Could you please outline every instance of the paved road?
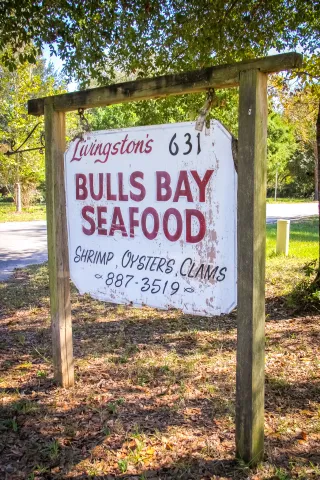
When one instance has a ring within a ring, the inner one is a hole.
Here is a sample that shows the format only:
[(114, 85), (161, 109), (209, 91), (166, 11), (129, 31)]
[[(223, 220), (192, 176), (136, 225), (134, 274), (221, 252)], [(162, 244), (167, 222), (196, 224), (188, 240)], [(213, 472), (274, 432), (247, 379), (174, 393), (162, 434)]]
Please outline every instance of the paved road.
[(309, 203), (297, 203), (287, 204), (283, 203), (275, 204), (267, 204), (267, 223), (275, 223), (279, 219), (295, 220), (301, 218), (316, 215), (318, 215), (318, 202), (311, 202)]
[[(7, 279), (16, 267), (23, 267), (30, 264), (42, 263), (47, 260), (46, 221), (34, 221), (32, 222), (20, 222), (0, 223), (0, 281)], [(275, 223), (279, 218), (288, 219), (297, 219), (318, 214), (318, 203), (298, 203), (296, 204), (267, 204), (267, 223)]]
[(0, 281), (6, 279), (13, 272), (14, 268), (21, 267), (31, 264), (42, 263), (47, 260), (47, 244), (46, 221), (33, 221), (31, 222), (16, 222), (0, 223)]

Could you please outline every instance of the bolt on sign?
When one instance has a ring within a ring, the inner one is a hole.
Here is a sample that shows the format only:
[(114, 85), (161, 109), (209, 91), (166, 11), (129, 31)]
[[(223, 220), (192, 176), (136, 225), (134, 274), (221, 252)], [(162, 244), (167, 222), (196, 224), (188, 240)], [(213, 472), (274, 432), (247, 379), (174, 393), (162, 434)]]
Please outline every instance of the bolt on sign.
[(196, 132), (194, 122), (88, 133), (72, 141), (65, 155), (65, 174), (70, 270), (72, 280), (81, 293), (88, 293), (95, 298), (119, 304), (146, 305), (159, 308), (177, 308), (188, 314), (215, 315), (231, 311), (236, 305), (236, 206), (237, 178), (231, 148), (232, 139), (230, 133), (217, 121), (212, 121), (209, 129), (202, 133)]

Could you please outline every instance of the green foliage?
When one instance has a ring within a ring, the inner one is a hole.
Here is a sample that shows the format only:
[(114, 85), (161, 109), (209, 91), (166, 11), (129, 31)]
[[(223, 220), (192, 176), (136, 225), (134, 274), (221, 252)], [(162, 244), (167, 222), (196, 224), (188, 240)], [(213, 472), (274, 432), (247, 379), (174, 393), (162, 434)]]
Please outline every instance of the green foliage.
[[(25, 63), (18, 66), (14, 72), (10, 72), (8, 68), (4, 66), (5, 55), (0, 56), (0, 93), (1, 97), (0, 110), (0, 184), (6, 187), (14, 195), (14, 184), (19, 181), (22, 186), (22, 195), (25, 203), (29, 203), (29, 196), (36, 185), (44, 181), (44, 155), (37, 151), (27, 152), (17, 155), (7, 156), (3, 154), (10, 149), (10, 142), (15, 142), (14, 149), (18, 148), (26, 138), (28, 134), (39, 122), (38, 118), (27, 116), (27, 101), (31, 98), (51, 95), (62, 91), (61, 79), (56, 76), (51, 66), (46, 66), (44, 60), (38, 59), (34, 65)], [(42, 118), (40, 124), (23, 148), (31, 148), (38, 147), (40, 143), (39, 136), (44, 127)]]
[(318, 261), (316, 259), (305, 264), (302, 269), (304, 273), (305, 277), (296, 285), (289, 297), (289, 303), (294, 306), (300, 311), (311, 311), (313, 310), (319, 313), (320, 311), (320, 281)]
[[(156, 100), (142, 101), (109, 106), (104, 108), (93, 109), (87, 116), (92, 129), (96, 130), (120, 128), (125, 128), (136, 126), (162, 124), (195, 120), (205, 101), (205, 94), (192, 94), (174, 97), (174, 96)], [(217, 92), (217, 107), (211, 109), (208, 118), (214, 118), (219, 120), (235, 135), (237, 135), (238, 123), (238, 93), (237, 89), (229, 89)]]
[(290, 175), (285, 184), (281, 186), (281, 195), (299, 197), (313, 199), (314, 197), (314, 174), (315, 162), (314, 153), (311, 148), (306, 148), (302, 145), (298, 143), (298, 148), (288, 162), (288, 168)]
[(273, 111), (269, 114), (268, 121), (268, 186), (274, 186), (275, 178), (277, 172), (279, 182), (280, 184), (290, 178), (290, 174), (288, 166), (289, 161), (297, 149), (297, 145), (295, 139), (293, 127), (285, 120), (281, 114)]
[(121, 473), (125, 473), (127, 471), (128, 467), (128, 461), (126, 459), (122, 459), (118, 461), (118, 466)]
[[(315, 190), (315, 167), (317, 163), (316, 130), (316, 122), (318, 111), (320, 95), (320, 62), (313, 55), (307, 61), (303, 71), (296, 73), (297, 77), (293, 80), (292, 75), (284, 76), (273, 76), (271, 80), (272, 86), (270, 90), (275, 111), (281, 116), (283, 122), (289, 130), (287, 136), (287, 144), (291, 150), (287, 164), (283, 174), (279, 177), (281, 189), (278, 193), (283, 196), (289, 196), (310, 197)], [(274, 137), (272, 137), (272, 127), (270, 130), (269, 142), (274, 144)], [(294, 137), (290, 146), (290, 137)], [(281, 131), (281, 124), (276, 128)]]
[(45, 205), (37, 205), (24, 208), (22, 213), (18, 214), (16, 211), (15, 205), (12, 203), (4, 202), (0, 204), (0, 222), (8, 222), (41, 220), (45, 220), (46, 216), (46, 209)]
[(44, 44), (49, 44), (52, 55), (58, 55), (65, 63), (65, 69), (70, 78), (76, 77), (85, 84), (93, 77), (102, 85), (114, 79), (118, 71), (139, 77), (198, 68), (213, 64), (219, 64), (267, 54), (271, 47), (278, 50), (293, 49), (298, 45), (312, 55), (319, 46), (319, 2), (300, 0), (271, 0), (267, 2), (223, 0), (210, 1), (186, 0), (98, 0), (94, 2), (67, 2), (60, 0), (53, 2), (8, 0), (0, 4), (0, 50), (7, 50), (3, 60), (11, 71), (19, 63), (34, 62)]
[(46, 445), (43, 451), (52, 461), (57, 459), (59, 455), (60, 451), (60, 446), (57, 440), (53, 440)]

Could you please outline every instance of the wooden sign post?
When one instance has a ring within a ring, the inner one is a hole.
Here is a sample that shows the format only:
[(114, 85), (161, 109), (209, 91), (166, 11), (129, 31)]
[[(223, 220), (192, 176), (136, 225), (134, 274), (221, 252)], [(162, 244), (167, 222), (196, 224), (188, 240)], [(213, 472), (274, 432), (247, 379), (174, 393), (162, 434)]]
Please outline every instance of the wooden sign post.
[(56, 381), (66, 388), (74, 384), (67, 231), (65, 204), (64, 169), (65, 135), (65, 112), (132, 101), (142, 100), (189, 93), (202, 92), (210, 88), (224, 88), (240, 86), (239, 118), (238, 169), (238, 322), (236, 412), (236, 443), (237, 457), (252, 465), (263, 459), (264, 445), (264, 374), (265, 272), (265, 219), (267, 121), (267, 74), (301, 67), (302, 55), (295, 53), (287, 53), (233, 64), (211, 67), (197, 71), (130, 82), (28, 101), (29, 115), (45, 115), (45, 125), (47, 197), (47, 218), (53, 357)]

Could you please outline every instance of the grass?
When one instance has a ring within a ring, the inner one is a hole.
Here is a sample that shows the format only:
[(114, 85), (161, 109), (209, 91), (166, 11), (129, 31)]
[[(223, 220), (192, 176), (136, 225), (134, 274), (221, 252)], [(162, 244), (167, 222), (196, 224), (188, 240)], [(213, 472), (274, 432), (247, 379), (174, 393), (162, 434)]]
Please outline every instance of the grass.
[[(289, 258), (303, 259), (308, 260), (316, 259), (318, 256), (319, 245), (318, 241), (319, 221), (317, 217), (316, 217), (302, 221), (291, 221), (290, 227)], [(267, 224), (267, 242), (266, 246), (267, 254), (269, 258), (275, 255), (276, 248), (277, 224)]]
[(293, 289), (304, 277), (303, 266), (310, 261), (318, 259), (319, 250), (318, 231), (319, 226), (318, 218), (311, 218), (297, 222), (291, 222), (290, 229), (290, 234), (289, 253), (288, 257), (281, 255), (276, 255), (276, 242), (277, 228), (276, 224), (271, 224), (267, 225), (267, 232), (266, 251), (267, 255), (266, 270), (266, 275), (267, 293), (270, 297), (282, 295), (289, 295)]
[(37, 220), (46, 220), (46, 205), (37, 205), (23, 208), (23, 211), (20, 213), (16, 212), (16, 206), (12, 203), (8, 203), (0, 202), (0, 223), (5, 222), (23, 222)]
[(274, 197), (271, 197), (266, 199), (267, 203), (307, 203), (315, 201), (312, 199), (314, 198), (277, 198), (276, 202), (274, 199)]
[(317, 219), (291, 224), (291, 248), (289, 257), (275, 256), (275, 226), (267, 225), (266, 407), (265, 418), (266, 450), (265, 461), (252, 470), (234, 461), (235, 413), (236, 314), (210, 318), (183, 315), (179, 310), (160, 311), (145, 307), (138, 309), (99, 302), (86, 295), (80, 296), (72, 286), (71, 295), (75, 360), (76, 386), (68, 390), (54, 386), (51, 358), (51, 340), (47, 265), (33, 266), (15, 272), (14, 279), (0, 283), (0, 359), (0, 447), (0, 478), (120, 478), (124, 479), (163, 478), (167, 480), (186, 479), (200, 480), (204, 478), (243, 480), (320, 479), (320, 373), (319, 316), (310, 314), (300, 318), (286, 305), (285, 296), (302, 275), (301, 266), (318, 255)]

